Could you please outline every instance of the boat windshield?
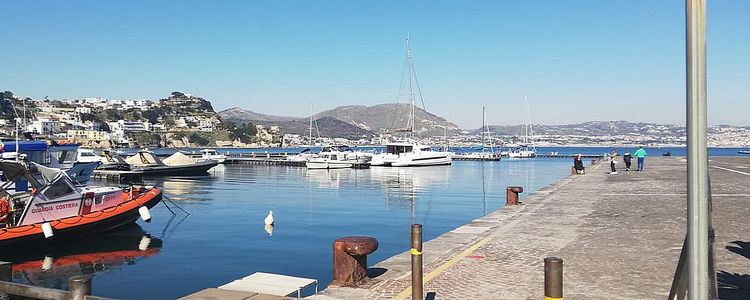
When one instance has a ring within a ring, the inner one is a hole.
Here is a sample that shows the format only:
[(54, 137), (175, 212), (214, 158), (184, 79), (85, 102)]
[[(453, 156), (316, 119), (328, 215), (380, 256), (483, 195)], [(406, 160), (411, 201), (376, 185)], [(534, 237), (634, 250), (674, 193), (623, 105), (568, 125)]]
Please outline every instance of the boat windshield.
[(338, 150), (342, 152), (351, 152), (353, 151), (349, 146), (343, 145), (342, 146), (338, 146)]
[(411, 152), (412, 150), (412, 146), (391, 145), (390, 145), (387, 145), (387, 150), (386, 148), (387, 153), (394, 154), (398, 154), (402, 153)]

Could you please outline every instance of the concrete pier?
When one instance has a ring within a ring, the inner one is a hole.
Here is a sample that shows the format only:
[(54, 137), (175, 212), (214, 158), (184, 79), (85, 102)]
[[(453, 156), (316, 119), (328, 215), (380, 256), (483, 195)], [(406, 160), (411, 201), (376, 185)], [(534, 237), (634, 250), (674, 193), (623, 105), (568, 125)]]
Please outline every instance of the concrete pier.
[[(686, 231), (686, 162), (684, 157), (647, 157), (644, 172), (618, 170), (618, 174), (610, 176), (608, 162), (601, 163), (588, 167), (585, 175), (569, 176), (552, 185), (521, 199), (522, 205), (504, 207), (424, 244), (424, 294), (435, 299), (544, 299), (544, 257), (554, 256), (564, 259), (564, 299), (665, 299), (668, 294)], [(715, 250), (720, 299), (750, 299), (750, 198), (750, 157), (712, 157), (710, 161), (713, 201), (713, 222), (716, 233)], [(330, 287), (312, 299), (409, 299), (411, 295), (410, 254), (405, 248), (403, 253), (372, 266), (383, 273), (358, 288)]]

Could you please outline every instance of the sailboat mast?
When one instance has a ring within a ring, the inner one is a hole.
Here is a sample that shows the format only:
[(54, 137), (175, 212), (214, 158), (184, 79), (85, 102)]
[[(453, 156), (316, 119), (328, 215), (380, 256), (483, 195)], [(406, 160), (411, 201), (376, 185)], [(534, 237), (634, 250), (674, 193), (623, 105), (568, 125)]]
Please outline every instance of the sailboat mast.
[(415, 99), (414, 95), (412, 82), (413, 72), (413, 67), (410, 46), (410, 35), (411, 34), (407, 33), (406, 45), (407, 49), (407, 71), (408, 89), (410, 104), (411, 105), (410, 110), (410, 115), (409, 119), (410, 123), (411, 137), (412, 139), (414, 137), (416, 120), (415, 119)]
[(311, 113), (309, 123), (309, 143), (311, 147), (313, 146), (312, 137), (312, 125), (314, 112), (313, 105), (311, 102)]
[(524, 98), (525, 113), (524, 118), (524, 144), (528, 144), (529, 134), (529, 123), (528, 104), (528, 99), (526, 95)]

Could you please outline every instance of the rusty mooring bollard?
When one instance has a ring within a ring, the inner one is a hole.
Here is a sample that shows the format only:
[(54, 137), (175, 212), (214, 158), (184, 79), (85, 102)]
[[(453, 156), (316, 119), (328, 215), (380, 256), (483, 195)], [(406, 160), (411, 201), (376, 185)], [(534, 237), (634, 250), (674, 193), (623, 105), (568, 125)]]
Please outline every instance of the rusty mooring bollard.
[(85, 299), (87, 295), (91, 295), (92, 287), (92, 276), (82, 275), (80, 276), (74, 276), (69, 279), (69, 284), (70, 300), (81, 300)]
[(367, 255), (378, 249), (378, 242), (375, 238), (362, 236), (353, 236), (351, 237), (346, 237), (335, 240), (333, 244), (333, 280), (332, 285), (345, 286), (354, 287), (367, 276), (366, 272), (367, 268)]
[(423, 294), (423, 278), (422, 235), (422, 224), (412, 224), (411, 227), (411, 250), (410, 248), (412, 267), (412, 299), (424, 299)]
[(518, 194), (523, 192), (523, 187), (517, 186), (508, 186), (506, 190), (506, 205), (518, 205), (519, 203), (519, 198)]
[(561, 258), (553, 257), (548, 257), (544, 259), (544, 279), (545, 299), (550, 300), (563, 300), (563, 261)]

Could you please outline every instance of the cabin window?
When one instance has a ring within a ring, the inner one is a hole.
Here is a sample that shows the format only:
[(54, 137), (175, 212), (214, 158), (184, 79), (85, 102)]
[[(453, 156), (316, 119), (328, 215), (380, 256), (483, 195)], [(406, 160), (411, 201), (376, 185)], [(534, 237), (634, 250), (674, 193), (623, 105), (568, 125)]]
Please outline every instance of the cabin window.
[(44, 196), (48, 199), (52, 199), (56, 198), (73, 193), (74, 189), (63, 180), (58, 180), (49, 187), (44, 191)]
[(79, 154), (82, 156), (85, 157), (91, 157), (96, 156), (93, 153), (83, 152)]
[(94, 201), (95, 205), (99, 205), (103, 203), (103, 198), (102, 196), (98, 196), (94, 198)]
[(333, 160), (337, 160), (337, 155), (331, 155), (331, 158), (329, 159)]

